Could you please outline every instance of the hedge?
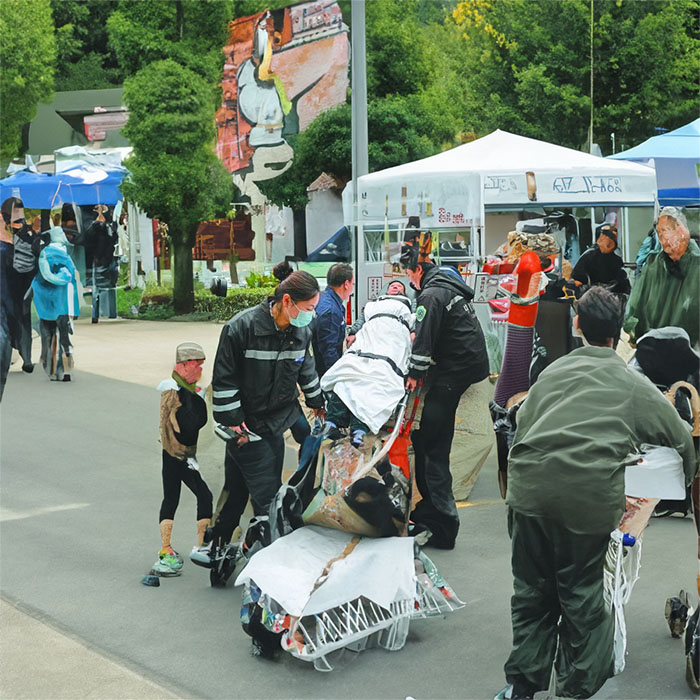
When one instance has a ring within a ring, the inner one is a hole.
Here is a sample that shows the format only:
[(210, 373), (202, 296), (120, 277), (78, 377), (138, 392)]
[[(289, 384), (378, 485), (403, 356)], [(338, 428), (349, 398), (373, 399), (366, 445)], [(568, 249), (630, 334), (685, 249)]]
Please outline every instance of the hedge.
[(228, 321), (237, 313), (243, 310), (259, 304), (274, 293), (274, 287), (267, 288), (235, 288), (229, 289), (226, 297), (217, 297), (207, 290), (202, 290), (195, 292), (194, 312), (211, 314), (211, 320)]
[[(139, 302), (130, 295), (127, 302), (127, 294), (136, 296), (136, 290), (118, 290), (118, 297), (123, 296), (118, 315), (128, 318), (138, 318), (144, 320), (181, 320), (225, 322), (244, 309), (257, 305), (274, 293), (274, 287), (260, 288), (230, 288), (225, 298), (213, 295), (209, 290), (197, 285), (195, 289), (194, 312), (183, 316), (176, 316), (173, 309), (171, 285), (157, 285), (152, 283), (147, 285)], [(130, 311), (130, 304), (138, 305), (138, 316), (134, 316)]]

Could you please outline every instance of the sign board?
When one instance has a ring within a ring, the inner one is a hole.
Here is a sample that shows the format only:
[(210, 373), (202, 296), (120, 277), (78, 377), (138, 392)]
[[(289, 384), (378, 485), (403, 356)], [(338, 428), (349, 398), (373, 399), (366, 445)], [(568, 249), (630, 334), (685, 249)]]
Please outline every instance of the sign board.
[(498, 285), (504, 275), (493, 275), (486, 273), (476, 273), (473, 277), (474, 298), (472, 302), (479, 303), (485, 303), (497, 297)]
[(384, 280), (382, 276), (371, 276), (367, 278), (368, 290), (368, 299), (372, 299), (380, 294), (382, 289)]
[(90, 141), (101, 141), (105, 139), (108, 132), (119, 131), (126, 124), (129, 115), (127, 111), (110, 112), (100, 113), (85, 116), (83, 120), (85, 136)]

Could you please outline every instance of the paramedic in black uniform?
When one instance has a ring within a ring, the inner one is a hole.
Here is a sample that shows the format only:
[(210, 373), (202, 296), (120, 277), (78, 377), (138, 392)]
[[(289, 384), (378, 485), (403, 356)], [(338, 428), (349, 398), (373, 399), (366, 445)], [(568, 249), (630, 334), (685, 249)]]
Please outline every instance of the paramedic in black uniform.
[(474, 291), (456, 275), (448, 273), (429, 262), (418, 262), (418, 249), (406, 245), (401, 256), (413, 289), (418, 291), (415, 334), (406, 387), (409, 391), (415, 390), (419, 381), (424, 379), (426, 391), (419, 429), (411, 433), (415, 455), (416, 482), (422, 498), (411, 514), (415, 533), (425, 528), (432, 533), (427, 544), (443, 549), (453, 549), (460, 523), (452, 489), (452, 478), (450, 470), (450, 453), (454, 432), (456, 411), (461, 397), (469, 386), (486, 378), (489, 368), (484, 336), (471, 304)]

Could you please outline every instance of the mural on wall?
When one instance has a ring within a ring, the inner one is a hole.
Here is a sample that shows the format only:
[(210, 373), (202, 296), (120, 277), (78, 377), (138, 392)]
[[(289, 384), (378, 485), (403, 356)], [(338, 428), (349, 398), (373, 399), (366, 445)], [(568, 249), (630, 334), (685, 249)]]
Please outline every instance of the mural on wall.
[(222, 82), (223, 100), (217, 115), (217, 154), (234, 177), (234, 182), (245, 195), (253, 195), (258, 190), (254, 183), (279, 176), (292, 165), (293, 151), (285, 137), (304, 130), (321, 112), (345, 101), (348, 84), (348, 66), (349, 52), (348, 31), (337, 3), (333, 0), (319, 0), (237, 19), (231, 22), (229, 44), (223, 48), (226, 57)]

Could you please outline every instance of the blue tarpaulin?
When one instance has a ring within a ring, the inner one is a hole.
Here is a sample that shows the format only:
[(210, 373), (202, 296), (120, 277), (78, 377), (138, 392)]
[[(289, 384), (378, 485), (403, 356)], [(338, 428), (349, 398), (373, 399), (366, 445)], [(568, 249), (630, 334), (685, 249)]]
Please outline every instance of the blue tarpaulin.
[(612, 159), (636, 161), (653, 164), (656, 170), (659, 202), (662, 206), (670, 205), (683, 206), (700, 206), (700, 118), (684, 126), (664, 134), (650, 138), (639, 145), (611, 156)]
[(127, 171), (110, 171), (88, 166), (83, 166), (53, 175), (23, 171), (18, 172), (0, 181), (0, 202), (12, 196), (21, 197), (26, 208), (35, 209), (48, 209), (63, 202), (72, 202), (78, 205), (89, 205), (100, 204), (113, 205), (123, 198), (119, 190), (119, 186)]
[(349, 232), (346, 227), (342, 227), (325, 242), (307, 256), (306, 262), (349, 262), (351, 258), (351, 241)]

